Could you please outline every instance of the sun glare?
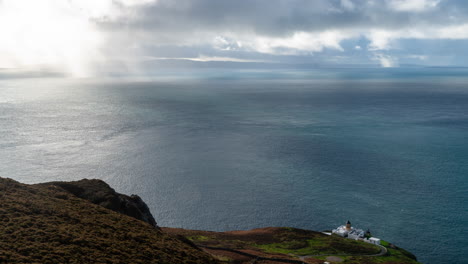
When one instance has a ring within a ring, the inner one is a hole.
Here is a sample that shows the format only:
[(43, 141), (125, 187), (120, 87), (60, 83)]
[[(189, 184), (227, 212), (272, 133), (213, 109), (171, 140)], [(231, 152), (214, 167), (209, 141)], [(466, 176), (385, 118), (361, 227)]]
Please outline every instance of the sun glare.
[(79, 6), (77, 1), (63, 1), (53, 0), (39, 1), (17, 0), (2, 0), (0, 4), (0, 68), (39, 67), (47, 67), (58, 68), (75, 76), (85, 76), (89, 74), (89, 65), (92, 59), (99, 58), (99, 47), (102, 42), (102, 36), (90, 22), (90, 18), (107, 8), (101, 4), (91, 4), (99, 1), (83, 1)]

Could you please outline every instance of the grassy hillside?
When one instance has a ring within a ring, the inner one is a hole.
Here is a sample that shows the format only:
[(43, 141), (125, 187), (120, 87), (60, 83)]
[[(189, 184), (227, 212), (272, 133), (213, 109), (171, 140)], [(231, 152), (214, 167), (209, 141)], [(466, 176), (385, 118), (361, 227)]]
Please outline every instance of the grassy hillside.
[(369, 256), (381, 253), (383, 249), (374, 245), (333, 235), (329, 236), (318, 232), (292, 228), (274, 228), (270, 227), (245, 231), (215, 232), (190, 230), (171, 228), (162, 228), (165, 233), (183, 235), (225, 263), (248, 263), (258, 256), (265, 258), (260, 263), (286, 263), (279, 260), (289, 260), (307, 263), (323, 263), (324, 261), (345, 263), (366, 264), (382, 263), (389, 264), (413, 264), (418, 263), (412, 254), (386, 243), (388, 253), (382, 256)]
[(207, 254), (184, 243), (177, 239), (166, 234), (146, 223), (128, 216), (115, 212), (79, 198), (57, 186), (49, 185), (29, 185), (21, 184), (12, 180), (0, 178), (0, 263), (152, 263), (213, 263), (213, 259)]

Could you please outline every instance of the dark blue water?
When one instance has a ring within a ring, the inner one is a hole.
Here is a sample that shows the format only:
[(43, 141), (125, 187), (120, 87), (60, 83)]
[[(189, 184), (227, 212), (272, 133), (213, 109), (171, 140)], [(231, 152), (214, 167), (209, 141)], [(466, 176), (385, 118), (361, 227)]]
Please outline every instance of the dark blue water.
[(28, 183), (87, 178), (100, 178), (111, 184), (118, 192), (139, 194), (148, 203), (159, 225), (197, 229), (218, 230), (245, 229), (268, 226), (291, 226), (317, 230), (332, 229), (349, 219), (356, 227), (372, 229), (374, 235), (411, 251), (424, 263), (463, 263), (468, 233), (467, 202), (468, 198), (468, 80), (464, 74), (416, 74), (411, 78), (404, 72), (379, 73), (372, 78), (363, 70), (357, 74), (346, 72), (339, 77), (332, 71), (314, 79), (303, 73), (267, 81), (272, 73), (261, 73), (262, 78), (250, 78), (258, 73), (223, 75), (219, 78), (190, 78), (179, 81), (124, 81), (4, 80), (0, 82), (0, 175)]

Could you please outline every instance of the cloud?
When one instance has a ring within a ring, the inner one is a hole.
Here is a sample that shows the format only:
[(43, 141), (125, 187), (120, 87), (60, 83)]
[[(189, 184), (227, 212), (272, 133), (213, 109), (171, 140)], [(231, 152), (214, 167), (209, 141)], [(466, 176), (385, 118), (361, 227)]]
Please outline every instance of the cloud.
[(331, 50), (339, 52), (346, 52), (341, 43), (345, 40), (365, 38), (370, 42), (367, 46), (370, 51), (394, 49), (398, 40), (406, 38), (429, 39), (463, 39), (468, 38), (464, 23), (468, 21), (467, 14), (459, 10), (466, 10), (466, 5), (461, 1), (417, 0), (385, 0), (386, 5), (379, 5), (376, 1), (354, 0), (318, 1), (294, 0), (287, 1), (275, 0), (230, 1), (226, 0), (211, 1), (207, 0), (181, 0), (176, 3), (168, 0), (160, 0), (154, 3), (129, 11), (123, 25), (121, 20), (104, 19), (95, 22), (105, 30), (115, 32), (126, 31), (125, 35), (129, 34), (149, 45), (199, 46), (207, 44), (218, 50), (235, 52), (246, 51), (277, 55), (310, 54)]
[(290, 36), (286, 37), (251, 36), (243, 37), (242, 43), (244, 47), (260, 53), (277, 54), (282, 54), (286, 55), (295, 54), (319, 52), (323, 51), (325, 49), (332, 49), (340, 51), (343, 51), (340, 42), (347, 37), (347, 33), (336, 31), (325, 31), (317, 33), (301, 32), (297, 32)]
[[(440, 52), (445, 52), (446, 57), (450, 57), (450, 49), (444, 49), (445, 45), (452, 45), (453, 41), (468, 40), (468, 2), (459, 0), (313, 0), (258, 0), (242, 1), (220, 0), (71, 0), (67, 1), (57, 0), (2, 0), (0, 4), (0, 67), (16, 68), (48, 65), (76, 76), (92, 75), (96, 68), (114, 62), (127, 68), (138, 68), (138, 61), (148, 57), (198, 58), (198, 54), (203, 54), (207, 58), (227, 58), (245, 60), (258, 60), (277, 61), (286, 60), (290, 63), (325, 60), (340, 63), (340, 59), (366, 64), (376, 60), (384, 66), (396, 66), (399, 58), (410, 56), (403, 50), (411, 48), (402, 44), (407, 38), (427, 41), (440, 40)], [(429, 58), (424, 63), (432, 63)]]
[(421, 12), (430, 10), (436, 7), (440, 2), (440, 0), (387, 0), (387, 4), (391, 9), (402, 12)]
[(221, 50), (227, 51), (238, 50), (242, 48), (242, 42), (229, 38), (221, 36), (216, 36), (213, 41), (213, 44), (214, 48)]
[(346, 10), (354, 10), (355, 8), (355, 4), (350, 0), (341, 0), (341, 6)]
[(397, 59), (392, 57), (388, 55), (380, 54), (375, 54), (374, 60), (375, 60), (379, 61), (380, 65), (385, 68), (397, 67), (399, 66), (398, 61)]
[(0, 30), (1, 34), (0, 45), (0, 66), (9, 68), (38, 66), (45, 65), (66, 66), (67, 70), (80, 74), (86, 71), (85, 66), (88, 55), (98, 56), (97, 49), (101, 41), (100, 35), (95, 30), (92, 24), (82, 19), (82, 14), (80, 10), (72, 8), (71, 4), (61, 1), (47, 1), (47, 5), (40, 1), (4, 0), (0, 4)]
[(398, 30), (372, 30), (365, 34), (370, 41), (368, 49), (372, 51), (379, 50), (389, 50), (394, 48), (394, 41), (401, 39), (434, 39), (457, 40), (468, 39), (468, 24), (458, 24), (460, 25), (437, 26), (422, 28), (405, 28)]
[(428, 59), (428, 56), (426, 55), (410, 55), (406, 56), (407, 58), (421, 60), (423, 61)]
[(21, 0), (2, 0), (0, 4), (0, 67), (7, 68), (36, 68), (51, 67), (74, 76), (86, 76), (91, 75), (93, 60), (105, 59), (105, 55), (100, 49), (107, 44), (104, 35), (91, 20), (98, 17), (108, 17), (117, 18), (121, 13), (122, 8), (149, 3), (149, 0), (104, 0), (100, 1), (86, 0), (72, 0), (68, 1), (54, 0), (39, 0), (35, 1)]
[(200, 55), (197, 57), (192, 57), (194, 58), (188, 57), (184, 57), (186, 58), (180, 57), (153, 57), (148, 59), (153, 60), (184, 60), (200, 62), (238, 62), (242, 63), (263, 62), (269, 62), (271, 63), (273, 61), (259, 60), (249, 59), (245, 59), (229, 57), (224, 57), (212, 56)]

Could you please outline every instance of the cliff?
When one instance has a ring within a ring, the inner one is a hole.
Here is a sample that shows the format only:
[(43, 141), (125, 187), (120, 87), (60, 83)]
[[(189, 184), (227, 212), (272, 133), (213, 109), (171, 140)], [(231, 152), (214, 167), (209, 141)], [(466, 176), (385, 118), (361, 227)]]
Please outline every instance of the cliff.
[[(13, 180), (0, 178), (0, 263), (156, 263), (217, 263), (210, 255), (183, 242), (175, 237), (168, 235), (151, 225), (127, 215), (113, 211), (78, 197), (89, 191), (82, 192), (77, 186), (84, 186), (93, 183), (99, 184), (90, 188), (101, 188), (103, 196), (118, 202), (114, 204), (98, 199), (89, 199), (96, 203), (100, 202), (115, 209), (122, 209), (121, 197), (125, 203), (126, 197), (115, 196), (101, 181), (83, 181), (77, 185), (73, 183), (62, 188), (63, 184), (54, 183), (50, 184), (30, 185), (21, 184)], [(133, 214), (135, 208), (125, 207)]]
[(78, 197), (89, 201), (93, 203), (116, 212), (121, 213), (146, 222), (157, 228), (157, 224), (145, 202), (137, 195), (133, 195), (129, 196), (115, 192), (115, 190), (102, 180), (94, 179), (83, 179), (83, 180), (71, 182), (54, 182), (38, 184), (44, 186), (56, 186)]
[(291, 228), (264, 228), (246, 231), (215, 232), (179, 229), (175, 228), (159, 228), (145, 203), (136, 195), (129, 196), (115, 192), (111, 187), (101, 180), (82, 180), (74, 182), (55, 182), (32, 185), (22, 184), (10, 179), (0, 178), (0, 263), (191, 263), (195, 264), (200, 263), (313, 263), (334, 262), (355, 263), (413, 264), (418, 263), (411, 253), (385, 242), (383, 248), (373, 245), (336, 236), (329, 236), (314, 231)]

